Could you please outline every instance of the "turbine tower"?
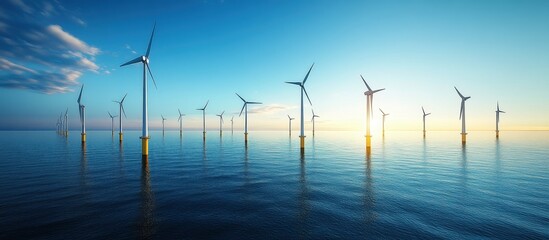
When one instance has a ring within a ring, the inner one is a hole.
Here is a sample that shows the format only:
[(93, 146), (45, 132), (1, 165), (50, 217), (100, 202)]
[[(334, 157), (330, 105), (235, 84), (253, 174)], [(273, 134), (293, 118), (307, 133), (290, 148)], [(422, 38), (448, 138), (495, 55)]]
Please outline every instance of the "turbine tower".
[(247, 112), (248, 104), (263, 104), (260, 102), (249, 102), (244, 99), (239, 95), (236, 92), (236, 94), (244, 103), (239, 116), (241, 116), (243, 111), (245, 110), (245, 126), (244, 130), (245, 139), (245, 143), (247, 143), (248, 139), (248, 129)]
[(313, 129), (312, 134), (313, 132), (313, 138), (315, 135), (315, 118), (320, 117), (313, 112), (315, 111), (311, 109), (312, 113), (312, 117), (311, 120), (313, 125)]
[(77, 102), (79, 106), (79, 114), (81, 125), (81, 139), (82, 143), (84, 143), (86, 142), (86, 138), (85, 119), (85, 107), (82, 103), (81, 105), (81, 99), (84, 85), (82, 85)]
[(184, 116), (186, 115), (181, 113), (180, 109), (178, 109), (179, 115), (178, 122), (179, 120), (180, 126), (180, 138), (182, 135), (182, 116)]
[(204, 107), (200, 109), (196, 109), (196, 110), (203, 111), (203, 139), (205, 142), (206, 135), (205, 120), (205, 110), (209, 102), (209, 100), (208, 100)]
[(122, 101), (112, 101), (119, 104), (119, 141), (122, 142), (123, 140), (123, 130), (122, 119), (122, 115), (123, 113), (125, 118), (126, 117), (127, 119), (123, 105), (123, 103), (127, 95), (127, 92), (124, 97), (120, 100)]
[(108, 112), (109, 115), (111, 119), (111, 135), (114, 136), (114, 119), (115, 117), (116, 119), (117, 115), (114, 116), (109, 113), (111, 112)]
[(64, 116), (64, 124), (65, 122), (64, 129), (64, 134), (67, 138), (68, 136), (68, 108), (67, 108), (65, 113)]
[(291, 118), (288, 114), (287, 117), (288, 115), (289, 125), (289, 136), (291, 136), (292, 129), (291, 125), (291, 121), (295, 119), (296, 118)]
[(156, 22), (152, 31), (152, 33), (148, 45), (146, 53), (144, 56), (140, 56), (121, 65), (120, 67), (137, 63), (143, 63), (143, 105), (142, 128), (142, 137), (141, 135), (142, 142), (142, 156), (148, 156), (148, 142), (149, 138), (148, 129), (148, 100), (147, 98), (148, 92), (147, 71), (151, 77), (156, 89), (156, 84), (153, 76), (149, 66), (149, 56), (152, 42), (155, 30)]
[(304, 85), (307, 80), (310, 73), (314, 65), (314, 63), (313, 63), (302, 82), (286, 82), (286, 83), (300, 86), (301, 92), (301, 119), (300, 123), (301, 127), (300, 134), (300, 148), (303, 152), (305, 145), (305, 140), (304, 142), (305, 137), (304, 132), (304, 113), (303, 96), (304, 92), (308, 100), (311, 106), (312, 106), (311, 100), (310, 99), (305, 89)]
[(432, 113), (426, 113), (424, 110), (423, 106), (422, 105), (423, 117), (423, 136), (425, 139), (426, 135), (426, 116), (430, 115)]
[(168, 120), (162, 116), (164, 115), (161, 115), (162, 121), (162, 131), (163, 137), (165, 133), (164, 128), (165, 124), (165, 120)]
[(466, 142), (466, 135), (467, 135), (466, 131), (465, 112), (465, 101), (469, 99), (470, 97), (471, 96), (465, 97), (463, 96), (456, 87), (454, 87), (458, 94), (461, 98), (462, 99), (461, 102), (460, 114), (460, 118), (462, 121), (462, 133), (461, 131), (462, 139), (462, 144), (465, 144)]
[(234, 116), (232, 116), (230, 122), (231, 120), (231, 134), (233, 134), (233, 129), (234, 121), (233, 123)]
[(366, 147), (368, 151), (371, 147), (371, 138), (370, 127), (371, 115), (373, 115), (373, 94), (380, 91), (385, 90), (385, 88), (382, 89), (372, 90), (366, 82), (362, 75), (360, 75), (362, 79), (368, 90), (363, 94), (366, 95), (366, 103), (367, 107), (366, 116)]
[(378, 109), (381, 111), (382, 115), (382, 136), (384, 136), (385, 130), (385, 126), (384, 128), (385, 122), (385, 117), (390, 114), (388, 112), (387, 114), (383, 112), (381, 108)]
[(220, 136), (222, 136), (222, 125), (224, 121), (223, 118), (224, 110), (221, 114), (215, 115), (219, 117), (220, 117), (220, 126), (219, 130), (220, 132)]
[(501, 113), (505, 113), (505, 112), (500, 110), (499, 107), (499, 102), (497, 102), (497, 110), (495, 111), (496, 113), (496, 138), (499, 138), (499, 114)]

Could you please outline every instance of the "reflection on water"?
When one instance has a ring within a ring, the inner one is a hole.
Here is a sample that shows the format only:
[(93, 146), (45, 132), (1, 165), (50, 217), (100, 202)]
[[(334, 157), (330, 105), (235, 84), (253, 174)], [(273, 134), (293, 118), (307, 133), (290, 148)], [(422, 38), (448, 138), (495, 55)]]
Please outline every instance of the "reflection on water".
[(88, 184), (87, 183), (87, 163), (86, 148), (86, 144), (84, 143), (82, 143), (81, 155), (80, 168), (80, 185), (82, 190), (84, 191)]
[(300, 159), (300, 170), (299, 181), (298, 210), (299, 208), (298, 215), (298, 223), (299, 225), (298, 230), (299, 238), (304, 239), (309, 238), (310, 234), (310, 230), (308, 226), (309, 218), (310, 207), (309, 200), (309, 191), (307, 183), (305, 164), (306, 162), (304, 158), (303, 151)]
[(373, 181), (371, 165), (371, 157), (368, 153), (365, 158), (365, 170), (364, 193), (363, 201), (364, 207), (364, 222), (368, 224), (374, 222), (376, 219), (376, 215), (374, 211), (375, 201), (374, 191), (373, 186)]
[(155, 207), (154, 196), (151, 187), (151, 183), (149, 167), (148, 158), (147, 156), (143, 156), (142, 159), (141, 184), (141, 211), (139, 223), (139, 235), (141, 239), (151, 239), (155, 232), (155, 222), (154, 213)]

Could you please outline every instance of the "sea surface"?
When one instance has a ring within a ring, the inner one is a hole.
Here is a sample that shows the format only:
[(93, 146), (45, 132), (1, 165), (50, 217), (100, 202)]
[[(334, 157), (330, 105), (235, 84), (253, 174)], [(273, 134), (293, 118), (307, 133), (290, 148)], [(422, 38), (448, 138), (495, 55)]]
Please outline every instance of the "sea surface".
[(287, 132), (250, 132), (247, 148), (242, 132), (208, 132), (204, 143), (201, 132), (184, 132), (181, 138), (178, 131), (151, 132), (149, 159), (142, 159), (139, 131), (126, 132), (123, 144), (119, 143), (117, 133), (112, 136), (110, 131), (88, 131), (86, 146), (81, 145), (79, 132), (71, 131), (67, 139), (53, 131), (3, 131), (0, 140), (0, 239), (189, 239), (204, 238), (227, 239), (388, 239), (441, 238), (464, 239), (490, 238), (511, 239), (549, 239), (549, 132), (502, 132), (498, 141), (492, 131), (469, 133), (467, 146), (463, 146), (458, 132), (429, 132), (424, 140), (420, 132), (387, 132), (385, 137), (373, 136), (371, 153), (366, 153), (364, 134), (359, 132), (317, 132), (315, 137), (308, 131), (305, 151), (301, 155), (297, 130), (291, 138)]

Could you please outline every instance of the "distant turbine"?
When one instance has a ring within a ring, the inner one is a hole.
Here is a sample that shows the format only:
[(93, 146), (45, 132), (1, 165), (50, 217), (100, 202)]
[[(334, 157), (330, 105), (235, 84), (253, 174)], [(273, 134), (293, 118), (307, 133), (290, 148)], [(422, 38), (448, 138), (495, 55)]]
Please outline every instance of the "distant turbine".
[(108, 113), (111, 119), (111, 135), (114, 135), (114, 118), (115, 118), (119, 115), (112, 116), (114, 115), (109, 114), (111, 113), (109, 111)]
[(384, 136), (385, 130), (385, 126), (384, 128), (385, 122), (385, 117), (390, 114), (388, 112), (387, 114), (382, 111), (383, 110), (379, 108), (380, 112), (381, 110), (382, 116), (382, 136)]
[(182, 116), (184, 116), (186, 115), (181, 113), (180, 109), (178, 109), (179, 115), (178, 122), (179, 120), (180, 126), (180, 136), (182, 136)]
[(155, 30), (156, 23), (155, 23), (148, 45), (146, 53), (144, 56), (141, 56), (134, 59), (121, 65), (120, 67), (137, 63), (143, 63), (143, 101), (142, 132), (142, 137), (141, 135), (142, 142), (142, 156), (148, 156), (148, 142), (149, 138), (148, 129), (148, 104), (147, 93), (148, 89), (147, 74), (147, 70), (150, 75), (156, 88), (156, 84), (153, 76), (149, 66), (149, 56), (152, 42)]
[(123, 140), (123, 130), (122, 119), (122, 115), (123, 113), (125, 118), (126, 117), (127, 119), (123, 105), (123, 103), (127, 95), (127, 92), (124, 97), (120, 100), (122, 101), (112, 101), (119, 104), (119, 141), (122, 142)]
[(233, 123), (234, 116), (232, 116), (230, 122), (231, 120), (231, 134), (233, 134), (233, 129), (234, 121)]
[(205, 110), (209, 102), (209, 100), (208, 100), (204, 107), (200, 109), (195, 109), (198, 110), (203, 111), (203, 140), (205, 140), (206, 136), (205, 120)]
[(505, 112), (500, 110), (499, 107), (499, 102), (497, 102), (496, 119), (496, 138), (499, 138), (499, 114), (501, 113), (505, 113)]
[(312, 117), (311, 120), (313, 125), (313, 129), (312, 134), (313, 132), (313, 138), (315, 135), (315, 123), (314, 119), (318, 117), (320, 117), (313, 112), (315, 111), (311, 109), (312, 113)]
[(301, 150), (304, 150), (305, 144), (304, 137), (305, 139), (304, 130), (304, 115), (303, 96), (304, 92), (310, 104), (311, 105), (312, 105), (311, 101), (305, 89), (304, 85), (307, 80), (310, 73), (314, 65), (314, 63), (313, 63), (302, 82), (286, 82), (286, 83), (300, 86), (301, 90), (301, 119), (300, 126), (301, 124), (300, 137), (300, 146)]
[(64, 135), (67, 136), (68, 136), (68, 107), (64, 115), (65, 128), (64, 131), (65, 132)]
[(423, 117), (423, 137), (427, 136), (426, 135), (426, 116), (430, 115), (432, 113), (426, 113), (424, 110), (424, 109), (422, 105)]
[(81, 139), (82, 143), (84, 143), (86, 142), (86, 138), (85, 119), (85, 107), (82, 103), (81, 105), (81, 99), (84, 85), (82, 85), (81, 89), (77, 102), (79, 106), (79, 113), (81, 125)]
[(219, 130), (220, 132), (220, 136), (222, 136), (222, 125), (224, 121), (223, 118), (224, 110), (221, 114), (215, 115), (219, 117), (220, 117), (220, 126)]
[(366, 106), (367, 104), (366, 119), (366, 148), (369, 149), (371, 148), (371, 140), (370, 127), (371, 115), (373, 115), (373, 94), (380, 91), (385, 90), (385, 88), (376, 90), (372, 90), (366, 82), (364, 78), (360, 75), (362, 79), (368, 90), (368, 91), (364, 92), (364, 96), (365, 94), (367, 99)]
[(292, 129), (291, 125), (291, 121), (295, 119), (296, 118), (291, 118), (288, 114), (289, 126), (289, 136), (291, 136)]
[(462, 121), (462, 133), (461, 131), (462, 139), (462, 144), (465, 144), (466, 142), (466, 137), (467, 133), (466, 133), (465, 114), (465, 101), (469, 99), (471, 97), (464, 97), (459, 91), (456, 87), (454, 87), (458, 94), (461, 98), (462, 99), (461, 102), (460, 114), (460, 118)]
[(239, 95), (236, 92), (236, 94), (244, 103), (241, 111), (239, 116), (241, 116), (242, 113), (245, 109), (245, 129), (244, 127), (245, 133), (244, 131), (245, 139), (245, 143), (247, 143), (248, 139), (248, 131), (247, 110), (248, 104), (263, 104), (260, 102), (249, 102), (245, 100)]
[(165, 130), (164, 132), (165, 120), (168, 120), (162, 116), (164, 115), (161, 115), (162, 121), (162, 132), (164, 136)]

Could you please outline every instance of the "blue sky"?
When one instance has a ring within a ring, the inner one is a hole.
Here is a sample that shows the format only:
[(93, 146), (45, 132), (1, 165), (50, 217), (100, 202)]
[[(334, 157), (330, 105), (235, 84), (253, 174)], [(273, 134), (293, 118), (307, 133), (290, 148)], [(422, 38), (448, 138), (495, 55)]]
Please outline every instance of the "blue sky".
[[(250, 130), (286, 130), (288, 113), (299, 120), (299, 89), (283, 81), (301, 81), (314, 61), (315, 66), (306, 85), (318, 117), (316, 127), (320, 130), (363, 130), (365, 116), (365, 87), (358, 75), (362, 74), (373, 88), (388, 88), (374, 96), (374, 109), (380, 108), (389, 113), (386, 124), (387, 130), (421, 130), (421, 106), (433, 114), (428, 117), (427, 128), (433, 130), (460, 130), (459, 112), (460, 100), (452, 86), (457, 86), (462, 93), (473, 97), (466, 103), (468, 127), (472, 130), (493, 130), (496, 100), (507, 113), (501, 116), (501, 130), (549, 129), (549, 13), (549, 1), (205, 1), (116, 1), (101, 3), (94, 1), (47, 1), (7, 0), (0, 3), (0, 100), (0, 129), (54, 129), (57, 116), (68, 107), (71, 127), (78, 127), (76, 98), (81, 84), (85, 84), (83, 102), (86, 106), (88, 129), (110, 129), (107, 111), (117, 112), (117, 105), (111, 100), (118, 100), (127, 92), (125, 125), (127, 129), (141, 129), (141, 68), (138, 64), (120, 69), (119, 65), (144, 53), (154, 22), (158, 25), (150, 56), (152, 69), (159, 87), (156, 91), (150, 82), (149, 115), (151, 130), (161, 127), (161, 113), (167, 118), (168, 129), (177, 129), (177, 108), (187, 114), (184, 121), (185, 129), (201, 128), (201, 113), (195, 110), (210, 100), (207, 112), (207, 128), (218, 129), (218, 114), (225, 110), (226, 127), (231, 116), (235, 115), (235, 129), (243, 128), (243, 117), (237, 118), (242, 104), (235, 91), (250, 101), (260, 101), (265, 104), (250, 107)], [(306, 127), (310, 128), (311, 106), (306, 105)], [(374, 131), (378, 130), (381, 114), (374, 114)]]

